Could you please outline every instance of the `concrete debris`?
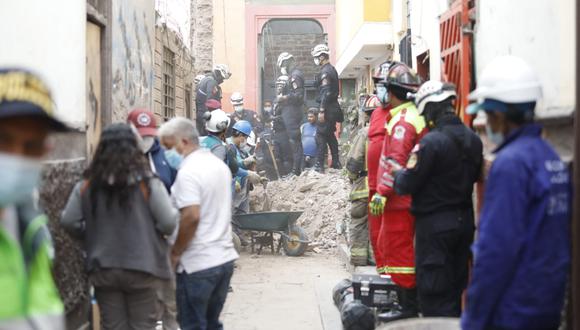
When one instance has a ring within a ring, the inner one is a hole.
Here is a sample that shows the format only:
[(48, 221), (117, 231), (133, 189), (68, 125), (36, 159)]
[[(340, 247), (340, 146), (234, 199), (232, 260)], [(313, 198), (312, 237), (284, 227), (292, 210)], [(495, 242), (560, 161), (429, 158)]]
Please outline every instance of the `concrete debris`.
[[(304, 171), (301, 176), (270, 182), (267, 187), (267, 192), (272, 203), (271, 211), (304, 211), (303, 215), (298, 219), (297, 224), (304, 229), (313, 246), (318, 250), (335, 248), (339, 243), (339, 236), (336, 229), (338, 224), (342, 224), (348, 221), (349, 213), (348, 195), (350, 188), (348, 181), (339, 170), (329, 169), (326, 174), (321, 174), (314, 171)], [(256, 187), (251, 194), (250, 202), (251, 212), (263, 211), (262, 207), (264, 192), (262, 187)]]

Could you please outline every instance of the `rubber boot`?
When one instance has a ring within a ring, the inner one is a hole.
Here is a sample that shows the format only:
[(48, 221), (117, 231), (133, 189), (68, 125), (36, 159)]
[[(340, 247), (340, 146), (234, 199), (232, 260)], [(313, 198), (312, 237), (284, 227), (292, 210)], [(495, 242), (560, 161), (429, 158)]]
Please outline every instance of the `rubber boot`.
[(333, 159), (331, 166), (331, 168), (336, 169), (342, 169), (342, 164), (341, 164), (339, 159), (338, 158), (338, 154), (335, 158), (333, 155), (332, 159)]
[(378, 316), (378, 318), (381, 322), (386, 323), (398, 320), (417, 317), (418, 313), (417, 293), (416, 289), (405, 289), (401, 288), (399, 296), (399, 304), (395, 305), (392, 309), (387, 312), (381, 313)]

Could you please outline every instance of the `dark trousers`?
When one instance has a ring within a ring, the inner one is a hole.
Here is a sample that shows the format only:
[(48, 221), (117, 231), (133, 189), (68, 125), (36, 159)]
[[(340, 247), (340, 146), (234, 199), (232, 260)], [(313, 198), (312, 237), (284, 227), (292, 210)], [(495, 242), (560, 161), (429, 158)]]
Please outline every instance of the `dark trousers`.
[(196, 127), (200, 136), (201, 136), (207, 135), (207, 132), (205, 128), (205, 124), (206, 122), (203, 116), (206, 110), (204, 109), (201, 110), (203, 111), (196, 111)]
[[(323, 126), (318, 125), (319, 129), (317, 132), (316, 138), (318, 151), (317, 160), (320, 167), (324, 168), (326, 164), (326, 159), (328, 152), (329, 147), (333, 164), (338, 162), (339, 158), (338, 142), (334, 133), (336, 122), (327, 122)], [(321, 130), (320, 128), (324, 128)]]
[(434, 317), (439, 316), (458, 317), (461, 313), (461, 299), (462, 293), (466, 287), (468, 279), (468, 263), (470, 256), (470, 247), (473, 241), (474, 228), (473, 209), (439, 212), (426, 215), (417, 215), (416, 220), (416, 264), (417, 286), (420, 310), (424, 316)]
[(154, 329), (158, 319), (158, 291), (161, 285), (162, 280), (152, 275), (146, 273), (121, 269), (104, 269), (90, 274), (90, 281), (95, 289), (95, 294), (100, 311), (101, 319), (101, 328), (104, 330), (128, 330)]
[(303, 150), (301, 139), (301, 133), (299, 129), (294, 130), (289, 130), (288, 133), (290, 147), (292, 151), (292, 161), (293, 165), (292, 169), (295, 175), (300, 175), (302, 170)]
[(293, 152), (290, 146), (289, 140), (290, 140), (287, 130), (282, 131), (276, 131), (274, 134), (274, 145), (275, 157), (277, 158), (279, 170), (281, 175), (286, 175), (292, 170), (293, 162), (292, 155), (293, 157)]
[(184, 273), (177, 273), (177, 288), (176, 295), (178, 310), (178, 320), (182, 330), (222, 330), (223, 326), (219, 319), (220, 314), (223, 308), (225, 302), (234, 268), (234, 261), (215, 267), (190, 274)]

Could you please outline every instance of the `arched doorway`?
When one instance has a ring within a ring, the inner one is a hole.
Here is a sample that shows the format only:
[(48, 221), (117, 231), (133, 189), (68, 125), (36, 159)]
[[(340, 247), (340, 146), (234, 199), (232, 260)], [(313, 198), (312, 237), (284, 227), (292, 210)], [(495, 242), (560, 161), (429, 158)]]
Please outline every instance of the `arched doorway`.
[(258, 55), (259, 93), (260, 95), (258, 104), (262, 104), (264, 100), (273, 100), (275, 97), (275, 82), (280, 73), (277, 67), (277, 59), (279, 54), (286, 51), (294, 55), (298, 68), (304, 73), (306, 89), (306, 105), (311, 106), (315, 104), (316, 93), (314, 85), (314, 79), (318, 69), (314, 64), (310, 53), (311, 49), (317, 44), (322, 43), (327, 43), (327, 35), (318, 21), (310, 18), (278, 18), (272, 19), (265, 23), (260, 34), (258, 36)]

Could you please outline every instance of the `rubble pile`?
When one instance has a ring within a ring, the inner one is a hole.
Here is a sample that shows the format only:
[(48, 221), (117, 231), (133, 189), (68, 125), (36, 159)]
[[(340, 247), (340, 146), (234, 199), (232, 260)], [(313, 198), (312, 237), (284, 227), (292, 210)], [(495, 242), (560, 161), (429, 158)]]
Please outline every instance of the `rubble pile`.
[(337, 246), (339, 238), (337, 227), (342, 227), (348, 221), (350, 205), (348, 199), (350, 189), (348, 181), (339, 170), (329, 169), (326, 174), (321, 174), (311, 170), (303, 172), (301, 176), (270, 182), (267, 186), (265, 195), (263, 187), (257, 187), (251, 194), (250, 204), (252, 212), (257, 212), (269, 210), (276, 211), (304, 211), (303, 215), (298, 219), (297, 224), (304, 229), (313, 246), (324, 249), (333, 248)]

